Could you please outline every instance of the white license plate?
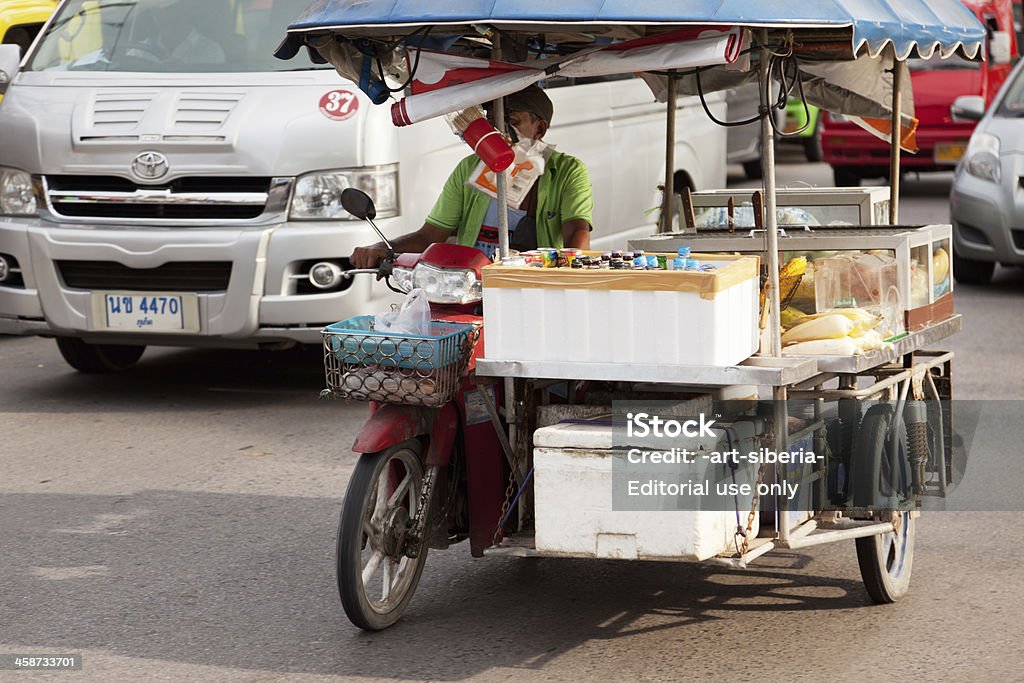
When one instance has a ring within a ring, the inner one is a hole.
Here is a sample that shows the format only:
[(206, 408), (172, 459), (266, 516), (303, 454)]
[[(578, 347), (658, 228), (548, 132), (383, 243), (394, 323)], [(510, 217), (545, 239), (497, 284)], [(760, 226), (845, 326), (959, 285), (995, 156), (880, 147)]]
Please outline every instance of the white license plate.
[(934, 161), (938, 163), (954, 164), (960, 160), (966, 150), (966, 143), (938, 143), (934, 150)]
[(93, 292), (92, 297), (93, 329), (131, 332), (199, 332), (198, 299), (195, 293), (139, 292)]

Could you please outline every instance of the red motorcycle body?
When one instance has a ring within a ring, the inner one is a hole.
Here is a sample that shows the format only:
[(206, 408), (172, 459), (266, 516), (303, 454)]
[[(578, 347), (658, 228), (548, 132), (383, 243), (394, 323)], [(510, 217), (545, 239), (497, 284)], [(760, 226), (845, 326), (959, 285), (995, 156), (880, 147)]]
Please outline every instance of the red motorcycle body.
[[(476, 359), (483, 356), (484, 342), (481, 333), (474, 348), (466, 377), (452, 401), (439, 408), (371, 403), (369, 418), (360, 431), (353, 446), (356, 453), (375, 453), (412, 438), (425, 438), (427, 442), (425, 466), (447, 467), (455, 457), (464, 458), (466, 494), (469, 519), (469, 538), (472, 556), (482, 556), (484, 549), (492, 544), (494, 531), (499, 521), (505, 488), (505, 460), (499, 440), (484, 404), (485, 393), (495, 406), (501, 405), (503, 393), (499, 383), (478, 385), (473, 381)], [(482, 268), (491, 262), (479, 251), (469, 247), (447, 244), (433, 244), (421, 254), (402, 254), (395, 262), (394, 266), (411, 269), (421, 261), (442, 269), (471, 269), (480, 280)], [(436, 320), (482, 325), (481, 304), (476, 302), (467, 304), (431, 304), (432, 318)]]

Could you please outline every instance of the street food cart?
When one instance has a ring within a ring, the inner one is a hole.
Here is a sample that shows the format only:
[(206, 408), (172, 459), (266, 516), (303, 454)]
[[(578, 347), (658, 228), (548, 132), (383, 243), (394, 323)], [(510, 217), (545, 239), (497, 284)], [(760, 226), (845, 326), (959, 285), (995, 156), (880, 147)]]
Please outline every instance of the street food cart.
[[(807, 102), (848, 116), (881, 135), (896, 131), (892, 165), (897, 169), (901, 144), (913, 147), (912, 101), (904, 61), (914, 55), (980, 59), (985, 32), (970, 13), (953, 0), (827, 2), (780, 8), (770, 3), (578, 3), (566, 9), (531, 0), (458, 3), (318, 2), (291, 26), (282, 55), (310, 45), (368, 90), (411, 65), (416, 59), (387, 61), (385, 53), (428, 44), (448, 52), (489, 46), (494, 70), (482, 80), (403, 98), (392, 105), (397, 123), (451, 113), (471, 103), (494, 98), (499, 129), (503, 120), (501, 97), (560, 70), (598, 64), (609, 74), (616, 59), (607, 50), (724, 40), (725, 54), (684, 69), (670, 58), (653, 67), (631, 51), (618, 71), (639, 71), (668, 106), (664, 201), (658, 228), (667, 232), (673, 224), (674, 98), (682, 92), (699, 94), (757, 78), (762, 88), (763, 244), (754, 249), (695, 247), (680, 270), (537, 268), (515, 260), (482, 267), (484, 353), (466, 364), (479, 391), (458, 409), (488, 418), (498, 434), (508, 479), (492, 539), (473, 554), (711, 561), (741, 568), (766, 552), (855, 539), (865, 588), (876, 602), (894, 602), (908, 589), (921, 496), (944, 495), (950, 486), (951, 418), (942, 401), (951, 395), (951, 353), (925, 349), (959, 329), (962, 319), (938, 300), (950, 295), (927, 281), (922, 300), (913, 300), (912, 271), (935, 277), (939, 245), (948, 251), (948, 226), (898, 226), (899, 173), (892, 174), (888, 227), (808, 230), (794, 252), (862, 251), (856, 258), (831, 253), (836, 282), (890, 279), (899, 297), (887, 336), (874, 346), (844, 353), (787, 353), (783, 316), (800, 282), (779, 257), (786, 248), (779, 236), (768, 81), (774, 79)], [(435, 481), (428, 475), (402, 513), (387, 512), (404, 526), (378, 530), (376, 506), (406, 494), (410, 474), (379, 478), (381, 491), (350, 525), (370, 558), (359, 574), (338, 577), (346, 612), (363, 628), (383, 628), (398, 618), (418, 580), (385, 578), (382, 595), (372, 595), (368, 580), (383, 560), (386, 577), (399, 576), (414, 553), (382, 559), (378, 546), (402, 554), (393, 534), (422, 527)], [(684, 456), (669, 465), (678, 490), (713, 470), (731, 493), (708, 505), (693, 485), (682, 508), (655, 497), (638, 507), (618, 497), (626, 452), (651, 452), (665, 442), (650, 442), (630, 408), (656, 402), (666, 420), (714, 416), (719, 426), (681, 435), (682, 452), (775, 454), (740, 465), (737, 458), (698, 466)], [(802, 311), (848, 331), (843, 304), (835, 301), (823, 311)], [(652, 237), (645, 245), (669, 252), (692, 234)], [(328, 372), (338, 374), (338, 338), (327, 335)], [(353, 593), (376, 614), (379, 620), (352, 616)], [(890, 251), (895, 262), (864, 270), (877, 250)], [(830, 455), (798, 461), (774, 456), (799, 450)], [(507, 216), (500, 215), (501, 256), (508, 256)], [(778, 494), (793, 483), (803, 486), (803, 498)], [(498, 173), (498, 203), (505, 203), (506, 177)], [(501, 63), (501, 55), (516, 55), (516, 64)]]

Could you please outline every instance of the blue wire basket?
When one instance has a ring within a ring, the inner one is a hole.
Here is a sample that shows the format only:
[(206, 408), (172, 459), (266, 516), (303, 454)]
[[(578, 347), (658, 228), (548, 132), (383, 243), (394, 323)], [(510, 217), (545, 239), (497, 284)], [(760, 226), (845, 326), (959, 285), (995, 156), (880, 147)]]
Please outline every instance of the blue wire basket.
[(326, 373), (328, 388), (335, 396), (348, 399), (417, 405), (438, 406), (451, 400), (458, 388), (479, 334), (479, 328), (475, 325), (432, 321), (429, 335), (422, 336), (379, 332), (374, 329), (373, 316), (359, 316), (327, 326), (323, 331)]

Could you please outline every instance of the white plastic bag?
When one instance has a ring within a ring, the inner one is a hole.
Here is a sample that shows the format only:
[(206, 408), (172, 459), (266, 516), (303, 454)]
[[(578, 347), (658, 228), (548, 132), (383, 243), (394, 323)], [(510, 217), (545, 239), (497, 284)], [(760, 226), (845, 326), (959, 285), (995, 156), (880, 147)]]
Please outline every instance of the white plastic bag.
[(403, 334), (419, 336), (429, 336), (430, 332), (431, 313), (426, 293), (420, 287), (410, 291), (397, 309), (383, 313), (374, 316), (374, 331), (390, 334)]

